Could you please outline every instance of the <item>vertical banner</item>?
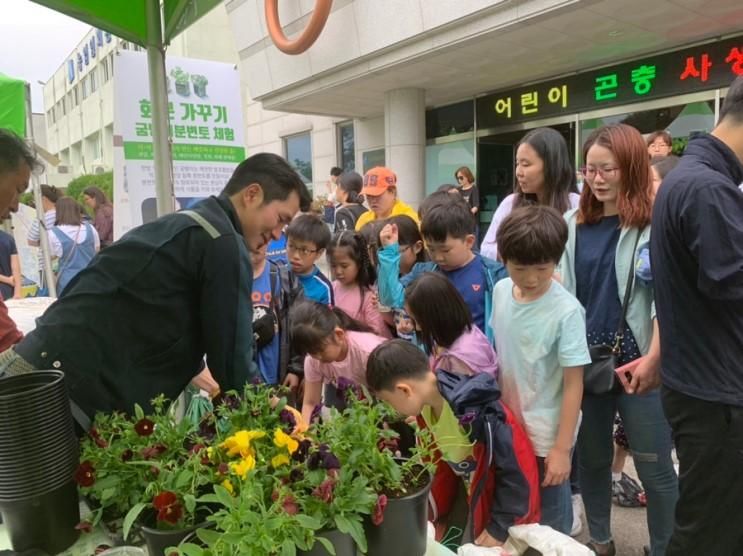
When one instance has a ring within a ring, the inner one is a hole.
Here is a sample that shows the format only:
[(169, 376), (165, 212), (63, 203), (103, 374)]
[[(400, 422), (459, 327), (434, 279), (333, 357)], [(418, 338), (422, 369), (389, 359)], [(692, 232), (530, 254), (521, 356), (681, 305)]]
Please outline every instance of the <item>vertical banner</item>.
[[(200, 199), (217, 194), (222, 190), (235, 168), (245, 157), (239, 74), (236, 68), (230, 64), (183, 58), (166, 57), (169, 116), (174, 168), (174, 186), (178, 209), (188, 208)], [(149, 85), (146, 53), (121, 50), (115, 58), (114, 89), (114, 238), (118, 239), (131, 228), (156, 219), (156, 202), (152, 136), (152, 107), (149, 96)]]

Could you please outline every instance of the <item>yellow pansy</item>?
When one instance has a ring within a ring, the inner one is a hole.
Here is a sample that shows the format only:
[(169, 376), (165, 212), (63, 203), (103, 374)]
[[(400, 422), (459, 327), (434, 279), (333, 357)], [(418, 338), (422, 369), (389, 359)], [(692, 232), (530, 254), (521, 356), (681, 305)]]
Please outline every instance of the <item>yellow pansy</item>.
[(273, 443), (278, 447), (286, 447), (289, 453), (292, 454), (298, 449), (298, 442), (290, 436), (285, 433), (280, 429), (276, 429), (274, 435)]
[(231, 482), (227, 479), (226, 479), (220, 484), (232, 495), (234, 495), (234, 488)]
[(249, 444), (254, 440), (266, 436), (266, 433), (262, 431), (253, 431), (241, 430), (226, 439), (220, 446), (228, 450), (227, 455), (232, 456), (238, 455), (245, 457), (252, 455), (253, 452)]
[(301, 413), (296, 409), (288, 405), (283, 408), (294, 416), (296, 424), (292, 432), (296, 435), (300, 435), (308, 430), (308, 425), (303, 418)]
[(238, 462), (234, 462), (230, 464), (231, 469), (236, 475), (242, 479), (245, 479), (249, 471), (253, 469), (256, 463), (255, 458), (251, 455), (247, 455), (249, 456), (244, 457)]
[(290, 463), (288, 455), (284, 454), (278, 454), (272, 458), (271, 463), (272, 467), (277, 468), (282, 465), (286, 465)]

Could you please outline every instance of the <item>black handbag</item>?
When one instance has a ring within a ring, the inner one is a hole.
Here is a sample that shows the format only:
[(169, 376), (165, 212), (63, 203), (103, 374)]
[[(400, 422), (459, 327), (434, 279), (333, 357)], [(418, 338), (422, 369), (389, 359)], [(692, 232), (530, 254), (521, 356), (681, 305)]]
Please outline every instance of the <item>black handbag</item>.
[(621, 343), (623, 339), (627, 311), (632, 289), (634, 284), (635, 266), (635, 255), (641, 232), (639, 229), (632, 252), (629, 276), (622, 306), (622, 311), (615, 335), (613, 345), (599, 344), (589, 346), (589, 351), (592, 363), (584, 367), (583, 383), (584, 387), (584, 394), (595, 395), (601, 395), (620, 391), (622, 387), (615, 371), (621, 352)]

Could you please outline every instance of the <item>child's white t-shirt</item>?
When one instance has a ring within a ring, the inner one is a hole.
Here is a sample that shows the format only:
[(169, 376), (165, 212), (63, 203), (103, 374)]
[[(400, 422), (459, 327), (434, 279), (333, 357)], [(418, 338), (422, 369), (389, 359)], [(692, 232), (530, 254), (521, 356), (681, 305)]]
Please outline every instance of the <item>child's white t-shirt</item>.
[(513, 296), (513, 281), (508, 278), (498, 282), (494, 288), (492, 324), (495, 330), (497, 351), (500, 363), (500, 378), (503, 402), (510, 408), (525, 427), (537, 456), (546, 457), (554, 444), (558, 431), (563, 391), (563, 368), (583, 366), (591, 362), (586, 338), (585, 311), (576, 298), (554, 280), (546, 293), (536, 301), (525, 303), (517, 302)]

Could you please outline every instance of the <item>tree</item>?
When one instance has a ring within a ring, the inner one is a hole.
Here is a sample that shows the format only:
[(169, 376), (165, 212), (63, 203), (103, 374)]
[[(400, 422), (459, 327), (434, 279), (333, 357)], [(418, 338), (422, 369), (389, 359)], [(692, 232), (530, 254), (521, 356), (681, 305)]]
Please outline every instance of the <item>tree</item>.
[(90, 175), (84, 175), (74, 179), (69, 183), (65, 191), (66, 195), (82, 203), (82, 195), (84, 190), (89, 187), (94, 186), (100, 188), (105, 194), (109, 201), (113, 202), (113, 173), (109, 171), (100, 174)]

